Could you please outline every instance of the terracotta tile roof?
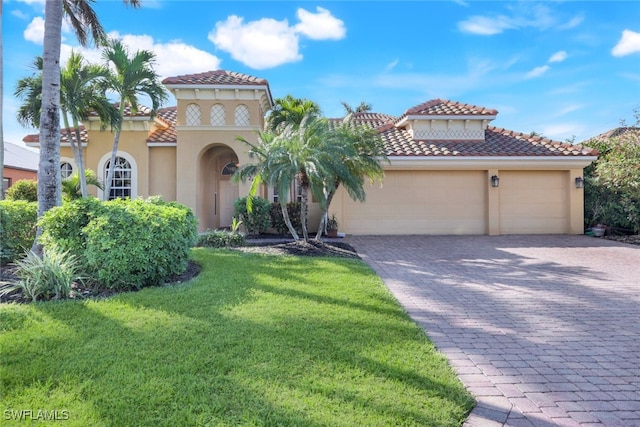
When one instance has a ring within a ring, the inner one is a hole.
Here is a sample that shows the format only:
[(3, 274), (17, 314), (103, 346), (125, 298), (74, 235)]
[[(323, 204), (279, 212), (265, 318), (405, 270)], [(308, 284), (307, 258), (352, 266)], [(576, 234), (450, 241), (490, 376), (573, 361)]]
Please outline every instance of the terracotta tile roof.
[[(39, 134), (31, 134), (23, 137), (23, 142), (28, 143), (39, 143)], [(80, 137), (82, 143), (88, 143), (88, 135), (87, 131), (84, 126), (80, 126)], [(69, 143), (69, 135), (65, 129), (61, 129), (61, 143)], [(75, 128), (72, 128), (73, 135), (72, 137), (75, 142)]]
[(485, 130), (485, 139), (476, 141), (446, 140), (414, 140), (406, 129), (388, 125), (380, 129), (387, 146), (387, 156), (394, 156), (472, 157), (489, 156), (512, 156), (516, 157), (539, 156), (587, 156), (596, 155), (594, 150), (578, 145), (564, 143), (537, 136), (533, 137), (529, 135), (491, 126)]
[[(364, 125), (375, 129), (383, 126), (387, 124), (392, 124), (396, 121), (397, 117), (391, 115), (380, 113), (363, 112), (359, 113), (354, 113), (352, 116), (353, 123), (359, 125)], [(345, 118), (331, 118), (329, 120), (332, 125), (338, 124), (342, 122)]]
[(640, 145), (640, 127), (618, 127), (591, 138), (590, 138), (582, 143), (586, 144), (591, 141), (603, 140), (604, 139), (624, 137), (627, 140), (631, 142), (636, 142)]
[(173, 77), (167, 77), (161, 82), (164, 84), (201, 85), (266, 85), (268, 84), (267, 80), (240, 73), (223, 70), (218, 70), (195, 74), (190, 74)]
[(448, 100), (434, 99), (406, 110), (402, 117), (410, 115), (422, 115), (426, 116), (441, 115), (465, 115), (480, 116), (485, 115), (490, 116), (494, 116), (498, 114), (497, 110)]
[(165, 127), (160, 127), (152, 132), (147, 139), (147, 142), (160, 143), (177, 143), (177, 135), (175, 126), (177, 114), (177, 107), (173, 106), (157, 110), (156, 121), (163, 123)]
[[(134, 114), (129, 103), (125, 107), (125, 108), (123, 113), (125, 117), (133, 117), (131, 116), (140, 117), (150, 117), (151, 112), (151, 108), (144, 105), (138, 105), (138, 111)], [(98, 117), (96, 112), (89, 113), (89, 117)], [(117, 108), (119, 108), (120, 103), (116, 103), (113, 105)]]

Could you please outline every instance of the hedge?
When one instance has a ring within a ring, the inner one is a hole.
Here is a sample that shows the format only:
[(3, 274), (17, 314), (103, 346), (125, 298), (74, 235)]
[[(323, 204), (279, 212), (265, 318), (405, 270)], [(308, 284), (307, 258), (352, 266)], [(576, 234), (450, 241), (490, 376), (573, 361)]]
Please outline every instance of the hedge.
[(23, 256), (31, 247), (34, 241), (35, 237), (38, 207), (36, 202), (29, 202), (22, 200), (4, 200), (0, 202), (0, 234), (2, 237), (0, 240), (0, 262), (4, 264), (11, 262)]
[(102, 285), (112, 289), (129, 290), (160, 284), (163, 280), (185, 271), (191, 247), (197, 242), (197, 221), (191, 210), (185, 206), (174, 202), (163, 202), (157, 198), (128, 200), (121, 199), (105, 202), (88, 198), (66, 203), (47, 212), (41, 223), (43, 234), (41, 241), (45, 247), (52, 246), (80, 256), (87, 273)]

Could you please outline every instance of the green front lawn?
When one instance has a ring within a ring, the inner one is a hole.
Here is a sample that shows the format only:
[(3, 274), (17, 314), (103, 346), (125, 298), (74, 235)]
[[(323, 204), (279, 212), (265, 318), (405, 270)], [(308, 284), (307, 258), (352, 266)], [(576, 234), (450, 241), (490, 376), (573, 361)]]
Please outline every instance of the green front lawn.
[(194, 249), (193, 258), (204, 267), (199, 277), (185, 284), (144, 290), (101, 300), (51, 302), (28, 305), (0, 305), (0, 363), (2, 423), (16, 426), (30, 423), (10, 420), (24, 410), (34, 411), (25, 417), (37, 418), (37, 410), (58, 411), (58, 417), (68, 419), (54, 424), (66, 426), (205, 426), (268, 425), (327, 426), (460, 426), (474, 401), (420, 329), (400, 307), (371, 269), (359, 260), (258, 255), (222, 250)]

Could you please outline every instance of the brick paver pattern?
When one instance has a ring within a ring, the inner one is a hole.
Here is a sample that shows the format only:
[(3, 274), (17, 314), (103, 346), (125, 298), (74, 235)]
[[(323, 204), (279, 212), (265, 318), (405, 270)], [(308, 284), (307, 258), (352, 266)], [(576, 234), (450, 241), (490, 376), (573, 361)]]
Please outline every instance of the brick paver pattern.
[(465, 423), (465, 427), (523, 426), (640, 426), (640, 246), (628, 245), (586, 236), (351, 236), (346, 239), (374, 269), (413, 319), (424, 328), (428, 336), (447, 358), (463, 383), (476, 398), (477, 404)]

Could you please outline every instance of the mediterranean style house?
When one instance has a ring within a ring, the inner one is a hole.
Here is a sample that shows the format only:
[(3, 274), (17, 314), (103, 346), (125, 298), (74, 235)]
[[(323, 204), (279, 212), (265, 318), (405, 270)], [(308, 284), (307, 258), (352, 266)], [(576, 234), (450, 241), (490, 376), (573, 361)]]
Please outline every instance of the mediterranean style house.
[[(435, 99), (409, 109), (400, 117), (377, 113), (356, 113), (354, 121), (378, 129), (385, 141), (389, 164), (384, 163), (384, 181), (367, 187), (366, 203), (353, 202), (344, 191), (336, 194), (330, 210), (338, 219), (341, 231), (350, 234), (565, 234), (583, 233), (583, 168), (596, 159), (597, 153), (590, 149), (490, 126), (498, 111), (448, 100)], [(141, 109), (132, 115), (129, 110), (123, 124), (111, 197), (131, 197), (160, 195), (166, 200), (175, 200), (192, 208), (199, 219), (200, 229), (219, 228), (231, 225), (234, 200), (248, 193), (250, 183), (235, 184), (230, 179), (238, 164), (249, 162), (246, 145), (237, 140), (238, 135), (253, 142), (264, 125), (265, 115), (275, 105), (267, 80), (234, 72), (219, 70), (167, 78), (162, 82), (174, 96), (178, 105), (161, 109), (153, 119), (148, 108)], [(91, 117), (81, 133), (86, 167), (95, 170), (103, 180), (109, 167), (113, 133), (101, 130), (97, 117)], [(63, 133), (61, 141), (61, 168), (63, 175), (72, 173), (75, 167), (67, 136)], [(309, 213), (311, 225), (319, 222), (319, 208), (312, 205)], [(38, 147), (38, 135), (29, 135), (23, 140), (29, 145)], [(262, 196), (274, 201), (273, 189), (264, 188)], [(99, 190), (95, 195), (107, 199)]]

